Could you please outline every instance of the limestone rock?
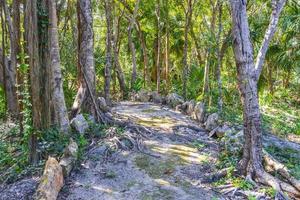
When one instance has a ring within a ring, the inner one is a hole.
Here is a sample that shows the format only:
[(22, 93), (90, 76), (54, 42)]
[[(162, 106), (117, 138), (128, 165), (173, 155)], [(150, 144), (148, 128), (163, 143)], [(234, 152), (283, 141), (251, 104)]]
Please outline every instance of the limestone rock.
[(219, 126), (211, 131), (209, 135), (209, 137), (211, 137), (215, 136), (219, 138), (223, 138), (224, 136), (229, 134), (233, 132), (234, 130), (231, 128), (226, 124)]
[(175, 108), (177, 105), (182, 104), (184, 103), (184, 99), (182, 97), (175, 93), (172, 93), (168, 95), (166, 99), (166, 101), (167, 105), (173, 108)]
[(44, 172), (37, 190), (34, 196), (34, 200), (56, 200), (56, 199), (61, 188), (62, 188), (64, 179), (63, 178), (63, 174), (62, 169), (58, 162), (55, 158), (49, 157), (46, 163), (45, 167)]
[(106, 112), (110, 111), (109, 110), (109, 106), (108, 106), (104, 97), (100, 97), (96, 100), (98, 100), (98, 104), (101, 111)]
[(221, 141), (224, 142), (224, 143), (226, 150), (232, 153), (238, 154), (241, 150), (243, 148), (244, 140), (244, 134), (242, 129), (241, 131), (237, 132), (232, 131), (226, 132), (224, 136)]
[(216, 132), (216, 136), (219, 138), (220, 138), (224, 137), (226, 133), (227, 133), (227, 134), (231, 132), (233, 130), (226, 124), (224, 124), (224, 125), (217, 128)]
[(189, 104), (189, 101), (184, 102), (181, 106), (181, 109), (182, 113), (186, 114), (187, 113), (187, 109)]
[(145, 102), (149, 102), (150, 100), (150, 96), (148, 92), (144, 90), (140, 90), (137, 94), (136, 96), (136, 100), (138, 101)]
[(71, 125), (78, 133), (82, 134), (86, 133), (85, 132), (89, 127), (88, 122), (87, 122), (82, 114), (77, 115), (75, 118), (72, 119), (70, 123)]
[(161, 96), (157, 91), (153, 91), (150, 95), (151, 99), (151, 101), (155, 103), (159, 103), (159, 104), (163, 102), (163, 100)]
[(191, 116), (194, 111), (195, 106), (196, 104), (194, 100), (191, 100), (190, 102), (189, 100), (186, 111), (187, 115), (190, 115)]
[(194, 110), (192, 114), (192, 117), (193, 119), (199, 121), (197, 122), (203, 123), (205, 119), (205, 104), (203, 102), (199, 102), (195, 105)]
[(209, 115), (206, 122), (205, 123), (205, 127), (207, 130), (211, 130), (215, 129), (218, 125), (219, 115), (216, 113), (212, 113), (214, 114)]
[(59, 163), (62, 168), (64, 177), (68, 177), (74, 166), (77, 159), (78, 150), (78, 146), (77, 143), (72, 140), (71, 139), (69, 145), (65, 148), (64, 153)]

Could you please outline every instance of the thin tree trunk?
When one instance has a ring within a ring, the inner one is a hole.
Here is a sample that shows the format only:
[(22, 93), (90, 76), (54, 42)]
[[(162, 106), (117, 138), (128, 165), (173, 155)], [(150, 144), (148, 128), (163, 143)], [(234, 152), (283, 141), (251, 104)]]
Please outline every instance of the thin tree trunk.
[(156, 66), (156, 89), (159, 94), (160, 90), (160, 78), (161, 70), (160, 63), (161, 45), (161, 30), (160, 19), (161, 15), (160, 0), (157, 0), (156, 16), (157, 18), (157, 49)]
[(51, 74), (51, 97), (54, 109), (54, 119), (55, 123), (57, 123), (59, 127), (62, 132), (68, 132), (69, 128), (69, 122), (67, 110), (65, 102), (63, 87), (63, 82), (60, 63), (59, 46), (58, 36), (57, 23), (56, 6), (55, 1), (48, 0), (49, 12), (49, 38), (50, 58), (51, 64), (50, 68)]
[(132, 69), (131, 86), (131, 90), (136, 82), (137, 74), (136, 51), (134, 43), (132, 37), (132, 32), (134, 25), (136, 16), (138, 11), (140, 0), (136, 0), (134, 11), (131, 17), (129, 22), (128, 33), (128, 39), (129, 47), (131, 51), (132, 57)]
[(111, 101), (110, 96), (110, 84), (111, 80), (112, 62), (112, 19), (111, 6), (111, 2), (110, 0), (106, 0), (105, 3), (106, 21), (107, 26), (106, 41), (106, 56), (105, 73), (105, 77), (104, 92), (105, 98), (107, 103), (110, 104)]
[(218, 0), (218, 5), (219, 13), (218, 18), (219, 28), (217, 36), (217, 46), (218, 44), (217, 51), (217, 63), (216, 76), (218, 87), (218, 111), (220, 115), (222, 112), (223, 105), (222, 94), (222, 85), (221, 74), (222, 62), (221, 51), (221, 47), (220, 43), (222, 30), (222, 2), (221, 2)]
[(6, 71), (6, 77), (10, 80), (7, 80), (6, 89), (7, 104), (8, 112), (12, 117), (17, 118), (18, 118), (19, 110), (18, 99), (16, 83), (16, 79), (17, 59), (17, 53), (18, 47), (16, 35), (14, 28), (12, 18), (11, 20), (10, 14), (6, 1), (2, 1), (2, 4), (4, 11), (9, 32), (10, 44), (10, 63)]
[(72, 117), (73, 117), (82, 110), (90, 113), (96, 117), (96, 109), (94, 104), (93, 106), (93, 98), (95, 98), (96, 89), (95, 86), (95, 82), (96, 76), (95, 78), (94, 55), (94, 43), (93, 26), (92, 9), (91, 0), (78, 0), (77, 3), (78, 28), (78, 69), (79, 77), (78, 77), (80, 85), (72, 107)]
[[(147, 46), (146, 44), (145, 37), (141, 28), (139, 21), (135, 18), (134, 21), (135, 19), (136, 28), (138, 32), (139, 42), (140, 40), (142, 51), (143, 51), (144, 73), (144, 87), (146, 87), (146, 82), (149, 86), (150, 82), (149, 67), (149, 62)], [(131, 15), (133, 15), (134, 12), (130, 7), (126, 1), (122, 0), (118, 0), (119, 2), (123, 4), (124, 7), (128, 10)]]
[[(38, 131), (42, 128), (41, 113), (40, 85), (40, 72), (39, 55), (38, 42), (39, 40), (38, 35), (37, 12), (37, 0), (27, 0), (25, 8), (25, 36), (27, 47), (27, 55), (29, 56), (28, 60), (30, 77), (31, 102), (32, 104), (32, 121), (34, 130)], [(36, 164), (38, 160), (38, 155), (36, 150), (37, 146), (37, 136), (35, 132), (30, 134), (29, 142), (30, 152), (29, 159), (31, 163)]]
[(119, 83), (119, 85), (123, 95), (122, 95), (124, 99), (127, 95), (127, 89), (126, 85), (125, 78), (122, 68), (119, 61), (119, 55), (118, 44), (120, 39), (119, 37), (119, 33), (120, 27), (119, 29), (120, 17), (118, 20), (117, 16), (114, 21), (114, 33), (112, 46), (113, 50), (114, 58), (114, 63), (115, 69)]
[(183, 96), (186, 101), (187, 95), (187, 85), (188, 67), (187, 59), (188, 55), (188, 34), (190, 27), (192, 15), (192, 10), (193, 0), (188, 0), (188, 7), (186, 11), (185, 12), (185, 24), (184, 41), (184, 48), (183, 65)]
[(166, 91), (167, 94), (169, 92), (170, 84), (169, 76), (170, 66), (170, 55), (169, 57), (170, 51), (170, 36), (169, 13), (169, 4), (168, 6), (169, 1), (167, 0), (166, 1), (166, 13), (167, 17), (166, 22), (166, 30), (165, 53), (165, 79), (166, 87), (165, 85)]

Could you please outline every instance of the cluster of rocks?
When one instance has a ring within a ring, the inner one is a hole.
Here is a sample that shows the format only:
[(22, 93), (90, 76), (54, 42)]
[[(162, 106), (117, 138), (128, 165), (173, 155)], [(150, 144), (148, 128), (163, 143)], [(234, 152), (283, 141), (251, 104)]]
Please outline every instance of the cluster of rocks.
[[(179, 95), (175, 93), (171, 93), (166, 96), (161, 95), (155, 91), (150, 91), (140, 90), (139, 92), (131, 94), (131, 101), (147, 102), (160, 103), (168, 106), (169, 107), (173, 108), (177, 111), (181, 112), (184, 114), (188, 115), (193, 119), (200, 123), (200, 124), (205, 126), (205, 128), (209, 131), (211, 131), (219, 127), (219, 114), (215, 113), (209, 115), (206, 113), (205, 104), (202, 102), (195, 102), (194, 100), (188, 101), (184, 101), (184, 98)], [(223, 133), (224, 127), (221, 127), (218, 133), (222, 131)]]

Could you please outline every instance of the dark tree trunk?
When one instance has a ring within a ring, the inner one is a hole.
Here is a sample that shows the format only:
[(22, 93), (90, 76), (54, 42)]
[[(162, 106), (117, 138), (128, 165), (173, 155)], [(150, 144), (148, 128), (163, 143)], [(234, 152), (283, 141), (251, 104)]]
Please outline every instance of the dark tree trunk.
[[(30, 78), (31, 104), (32, 102), (32, 121), (34, 130), (39, 131), (42, 127), (41, 102), (40, 93), (41, 89), (40, 88), (40, 74), (39, 51), (39, 46), (38, 42), (39, 40), (38, 36), (37, 9), (37, 0), (27, 0), (25, 8), (25, 25), (24, 23), (25, 31), (25, 38), (27, 46), (27, 50), (26, 52), (29, 57), (28, 59)], [(29, 141), (30, 153), (29, 158), (30, 162), (36, 164), (38, 160), (38, 155), (36, 150), (37, 146), (37, 136), (35, 132), (31, 133)]]

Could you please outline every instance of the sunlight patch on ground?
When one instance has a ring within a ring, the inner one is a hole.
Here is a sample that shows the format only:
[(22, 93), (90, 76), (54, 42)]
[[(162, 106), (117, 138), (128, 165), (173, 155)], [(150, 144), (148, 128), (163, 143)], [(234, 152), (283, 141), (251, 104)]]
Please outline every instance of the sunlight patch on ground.
[(160, 184), (158, 185), (166, 186), (170, 186), (171, 185), (168, 181), (161, 179), (154, 179), (156, 183)]
[(183, 145), (178, 144), (160, 144), (154, 141), (146, 141), (145, 143), (149, 146), (152, 151), (169, 156), (176, 156), (180, 158), (183, 162), (183, 164), (200, 164), (209, 160), (209, 156), (205, 154), (201, 154), (198, 150), (199, 149)]

